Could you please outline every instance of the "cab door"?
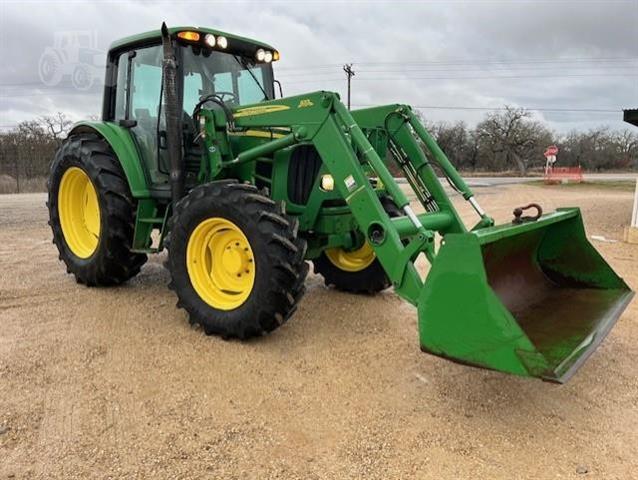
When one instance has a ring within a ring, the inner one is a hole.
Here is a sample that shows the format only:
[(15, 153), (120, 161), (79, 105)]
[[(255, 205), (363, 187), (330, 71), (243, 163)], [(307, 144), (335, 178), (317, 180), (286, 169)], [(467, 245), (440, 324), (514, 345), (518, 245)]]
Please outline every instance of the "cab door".
[(162, 106), (162, 64), (163, 54), (161, 45), (155, 45), (121, 53), (117, 61), (117, 78), (114, 120), (124, 126), (128, 128), (138, 148), (138, 151), (154, 187), (168, 186), (169, 163), (167, 153), (162, 141), (165, 136), (166, 127), (164, 110)]

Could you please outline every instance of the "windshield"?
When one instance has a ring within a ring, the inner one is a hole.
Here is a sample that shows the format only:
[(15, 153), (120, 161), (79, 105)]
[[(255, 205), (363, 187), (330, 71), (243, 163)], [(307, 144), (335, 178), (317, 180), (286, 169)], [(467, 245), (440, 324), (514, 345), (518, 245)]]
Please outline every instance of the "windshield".
[(218, 94), (224, 101), (232, 106), (236, 106), (256, 103), (274, 98), (272, 66), (268, 63), (256, 63), (251, 59), (230, 53), (204, 49), (197, 46), (181, 45), (184, 82), (183, 105), (185, 112), (192, 112), (201, 97), (205, 95)]

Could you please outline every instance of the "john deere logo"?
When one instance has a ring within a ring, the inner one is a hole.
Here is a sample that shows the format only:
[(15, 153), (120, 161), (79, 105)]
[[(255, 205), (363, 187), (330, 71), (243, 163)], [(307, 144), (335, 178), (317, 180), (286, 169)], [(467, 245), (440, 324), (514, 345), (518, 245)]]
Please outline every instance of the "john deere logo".
[(309, 99), (302, 99), (299, 103), (299, 104), (297, 108), (301, 108), (310, 107), (314, 106), (314, 103)]

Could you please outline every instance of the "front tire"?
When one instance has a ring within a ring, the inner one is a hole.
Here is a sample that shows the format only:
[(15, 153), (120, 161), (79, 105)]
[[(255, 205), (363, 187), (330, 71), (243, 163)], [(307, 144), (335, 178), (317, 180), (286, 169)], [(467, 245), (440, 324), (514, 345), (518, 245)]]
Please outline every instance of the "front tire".
[(90, 286), (104, 286), (121, 284), (137, 274), (147, 259), (146, 255), (131, 252), (135, 221), (136, 206), (119, 162), (106, 142), (94, 133), (70, 136), (57, 151), (52, 163), (48, 186), (48, 207), (53, 240), (58, 249), (60, 258), (67, 266), (67, 272), (73, 274), (78, 282)]
[(260, 194), (256, 187), (231, 181), (219, 181), (198, 186), (176, 204), (170, 223), (169, 267), (172, 279), (170, 286), (178, 296), (178, 305), (188, 312), (191, 324), (200, 324), (207, 334), (242, 339), (263, 335), (279, 327), (293, 314), (305, 290), (304, 282), (308, 269), (305, 259), (306, 242), (297, 236), (297, 220), (285, 215), (281, 206), (269, 198)]
[[(326, 286), (332, 286), (339, 290), (357, 294), (375, 294), (390, 287), (391, 283), (370, 245), (366, 241), (360, 248), (350, 251), (339, 248), (328, 249), (321, 253), (313, 262), (315, 273), (322, 275)], [(379, 199), (390, 217), (400, 216), (401, 212), (390, 197), (384, 196)]]
[(340, 248), (336, 248), (324, 251), (313, 261), (315, 273), (323, 275), (325, 286), (332, 286), (341, 291), (358, 294), (374, 294), (389, 288), (391, 284), (384, 270), (371, 247), (368, 243), (364, 243), (360, 248), (353, 251), (346, 251)]

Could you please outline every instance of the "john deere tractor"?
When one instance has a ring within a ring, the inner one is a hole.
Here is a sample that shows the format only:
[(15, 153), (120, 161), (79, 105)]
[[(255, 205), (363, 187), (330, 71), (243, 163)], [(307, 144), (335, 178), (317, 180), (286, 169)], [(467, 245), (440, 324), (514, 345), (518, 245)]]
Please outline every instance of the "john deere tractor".
[[(349, 112), (335, 92), (319, 91), (277, 99), (272, 65), (281, 54), (268, 44), (207, 28), (163, 28), (116, 41), (108, 53), (102, 121), (76, 123), (55, 156), (50, 175), (48, 205), (54, 240), (69, 273), (86, 286), (117, 285), (138, 274), (148, 255), (168, 248), (168, 266), (178, 303), (208, 334), (245, 339), (273, 331), (292, 316), (303, 294), (309, 260), (328, 285), (353, 293), (376, 293), (389, 287), (417, 308), (421, 350), (470, 365), (559, 382), (567, 380), (605, 337), (634, 294), (587, 241), (578, 208), (566, 208), (543, 215), (537, 204), (515, 210), (513, 222), (496, 226), (410, 107), (399, 103)], [(438, 175), (477, 211), (478, 222), (470, 229), (462, 222)], [(388, 162), (398, 165), (419, 205), (413, 211), (406, 195), (388, 170)], [(423, 254), (432, 265), (425, 279), (415, 269), (415, 260)]]

